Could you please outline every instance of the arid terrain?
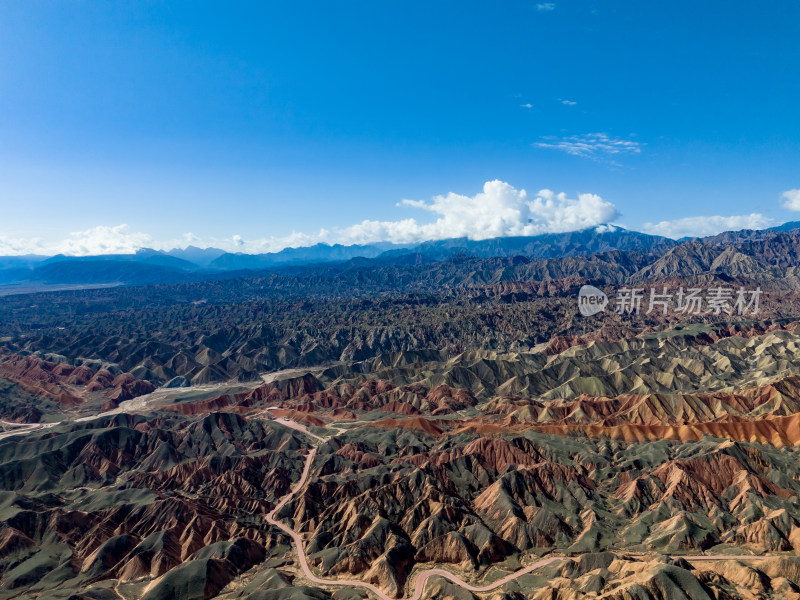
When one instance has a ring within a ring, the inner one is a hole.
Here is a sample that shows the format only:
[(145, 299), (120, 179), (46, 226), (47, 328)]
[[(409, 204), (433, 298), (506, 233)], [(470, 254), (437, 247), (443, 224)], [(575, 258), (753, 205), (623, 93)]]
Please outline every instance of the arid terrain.
[[(5, 296), (0, 307), (0, 597), (78, 600), (276, 600), (376, 598), (530, 600), (703, 600), (800, 599), (800, 279), (800, 232), (790, 231), (737, 232), (679, 242), (649, 236), (589, 234), (428, 249), (318, 264), (189, 277), (180, 281)], [(655, 309), (613, 311), (622, 289), (760, 289), (759, 309), (739, 314), (733, 306), (691, 314)], [(587, 284), (605, 291), (610, 305), (593, 317), (580, 314), (577, 294)]]

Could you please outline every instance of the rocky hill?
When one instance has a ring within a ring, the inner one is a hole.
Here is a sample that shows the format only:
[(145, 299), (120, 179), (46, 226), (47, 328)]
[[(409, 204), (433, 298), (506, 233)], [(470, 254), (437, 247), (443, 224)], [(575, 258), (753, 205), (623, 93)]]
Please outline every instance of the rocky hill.
[[(523, 600), (598, 598), (619, 600), (800, 598), (800, 293), (796, 275), (800, 246), (797, 231), (741, 232), (679, 243), (622, 231), (605, 238), (586, 232), (535, 239), (474, 242), (460, 240), (327, 264), (295, 265), (210, 279), (183, 265), (184, 278), (165, 284), (8, 296), (0, 304), (0, 597), (105, 600), (296, 599), (411, 598), (420, 575), (426, 576), (418, 597)], [(647, 310), (649, 290), (761, 290), (757, 312)], [(586, 284), (607, 293), (608, 307), (594, 316), (581, 315), (576, 297)], [(219, 254), (196, 252), (150, 258), (158, 268), (176, 268), (191, 257), (211, 263)], [(35, 259), (12, 268), (92, 267), (94, 262)], [(641, 311), (615, 310), (618, 298), (633, 287), (643, 291)], [(302, 548), (313, 577), (304, 571), (296, 546)], [(375, 592), (335, 580), (372, 584)]]

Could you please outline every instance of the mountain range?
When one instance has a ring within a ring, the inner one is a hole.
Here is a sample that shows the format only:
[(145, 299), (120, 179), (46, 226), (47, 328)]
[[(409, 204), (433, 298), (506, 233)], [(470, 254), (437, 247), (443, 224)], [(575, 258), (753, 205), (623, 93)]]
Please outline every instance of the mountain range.
[[(481, 258), (522, 256), (537, 259), (563, 258), (617, 250), (662, 254), (685, 242), (628, 230), (615, 226), (603, 226), (580, 231), (524, 237), (507, 237), (476, 240), (457, 238), (426, 242), (414, 245), (399, 245), (387, 243), (348, 246), (318, 244), (310, 247), (288, 248), (279, 252), (262, 254), (229, 253), (215, 248), (198, 248), (193, 246), (165, 251), (142, 249), (133, 254), (118, 254), (78, 257), (59, 255), (50, 257), (33, 255), (0, 257), (0, 285), (12, 288), (21, 284), (51, 285), (56, 284), (90, 285), (99, 284), (144, 284), (186, 282), (242, 276), (247, 271), (283, 270), (316, 264), (347, 263), (360, 267), (372, 260), (382, 265), (442, 261), (461, 255)], [(700, 244), (709, 245), (770, 238), (780, 232), (797, 230), (800, 223), (794, 222), (767, 230), (731, 232), (699, 240)]]

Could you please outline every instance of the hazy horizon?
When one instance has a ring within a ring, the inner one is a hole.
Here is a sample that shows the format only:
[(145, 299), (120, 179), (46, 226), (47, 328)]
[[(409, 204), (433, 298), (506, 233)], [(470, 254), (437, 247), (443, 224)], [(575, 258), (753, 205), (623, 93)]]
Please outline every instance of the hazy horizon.
[[(132, 255), (140, 251), (152, 251), (168, 253), (174, 251), (183, 251), (193, 248), (200, 250), (216, 250), (227, 253), (254, 254), (278, 253), (284, 250), (298, 250), (320, 246), (334, 247), (377, 246), (385, 245), (389, 248), (411, 248), (430, 242), (464, 239), (477, 242), (485, 240), (519, 237), (533, 237), (551, 234), (563, 234), (594, 230), (600, 234), (610, 231), (624, 230), (637, 233), (643, 233), (675, 240), (707, 237), (728, 231), (753, 230), (759, 231), (787, 224), (793, 221), (776, 222), (753, 227), (733, 227), (699, 235), (670, 236), (653, 232), (639, 231), (614, 223), (602, 223), (587, 227), (555, 232), (541, 232), (529, 234), (510, 234), (476, 237), (470, 235), (450, 236), (403, 242), (394, 242), (383, 240), (348, 243), (346, 240), (317, 240), (279, 248), (265, 250), (257, 248), (245, 249), (233, 242), (224, 240), (216, 240), (217, 243), (206, 243), (198, 239), (175, 245), (164, 245), (146, 237), (128, 234), (124, 225), (116, 228), (97, 228), (94, 233), (99, 233), (96, 237), (82, 237), (86, 232), (77, 233), (53, 248), (55, 251), (48, 253), (37, 252), (0, 254), (0, 257), (20, 257), (31, 256), (48, 257), (61, 255), (69, 257), (85, 257), (111, 255)], [(120, 245), (120, 240), (127, 238), (135, 240), (135, 244)]]

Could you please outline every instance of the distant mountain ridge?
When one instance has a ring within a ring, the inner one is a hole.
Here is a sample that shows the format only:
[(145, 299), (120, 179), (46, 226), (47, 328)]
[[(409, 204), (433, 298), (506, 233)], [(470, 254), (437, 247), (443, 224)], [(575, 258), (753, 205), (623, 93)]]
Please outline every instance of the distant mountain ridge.
[(191, 245), (183, 249), (175, 248), (165, 252), (167, 255), (188, 261), (202, 267), (206, 267), (213, 261), (226, 253), (225, 251), (214, 247), (202, 248)]
[(445, 259), (457, 254), (463, 254), (484, 258), (495, 257), (524, 256), (532, 258), (553, 258), (582, 255), (615, 250), (667, 250), (677, 245), (677, 242), (668, 238), (642, 233), (615, 226), (606, 225), (572, 232), (543, 234), (535, 236), (523, 236), (491, 238), (483, 240), (471, 240), (467, 238), (456, 238), (425, 242), (414, 247), (411, 251), (440, 259)]
[[(288, 248), (279, 252), (259, 254), (229, 253), (217, 248), (190, 247), (167, 251), (141, 249), (135, 253), (81, 257), (57, 256), (0, 257), (0, 285), (33, 282), (44, 284), (102, 284), (109, 283), (135, 285), (221, 279), (242, 276), (255, 271), (294, 271), (316, 265), (339, 264), (344, 268), (352, 268), (411, 265), (447, 261), (462, 255), (482, 259), (524, 257), (530, 260), (556, 260), (608, 254), (626, 262), (619, 253), (639, 253), (650, 266), (639, 276), (660, 275), (687, 269), (692, 272), (708, 270), (717, 258), (737, 263), (736, 271), (748, 271), (743, 258), (723, 253), (723, 249), (737, 244), (782, 239), (778, 246), (789, 248), (784, 237), (800, 230), (800, 222), (792, 222), (767, 230), (746, 230), (681, 241), (607, 225), (572, 232), (522, 237), (503, 237), (480, 240), (454, 238), (409, 245), (382, 243), (350, 246), (318, 244), (308, 247)], [(602, 259), (604, 272), (613, 269), (614, 259)]]
[(290, 264), (310, 264), (320, 262), (329, 262), (344, 261), (359, 257), (366, 258), (376, 258), (388, 250), (406, 247), (389, 243), (381, 243), (362, 245), (353, 245), (347, 246), (339, 244), (329, 245), (320, 243), (309, 247), (287, 248), (278, 252), (257, 254), (235, 253), (224, 253), (209, 263), (209, 267), (213, 269), (226, 270), (261, 269)]

